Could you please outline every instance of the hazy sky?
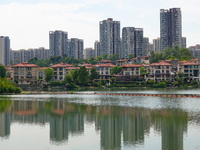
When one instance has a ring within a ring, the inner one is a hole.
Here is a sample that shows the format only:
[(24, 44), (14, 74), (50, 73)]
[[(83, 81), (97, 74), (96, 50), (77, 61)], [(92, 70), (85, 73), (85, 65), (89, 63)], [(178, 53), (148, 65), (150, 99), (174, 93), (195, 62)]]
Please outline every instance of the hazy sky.
[(200, 43), (200, 8), (199, 10), (200, 0), (0, 0), (0, 36), (9, 36), (11, 41), (11, 48), (15, 50), (42, 47), (49, 48), (49, 31), (59, 30), (68, 31), (68, 38), (78, 38), (84, 40), (84, 47), (93, 47), (95, 40), (99, 40), (99, 21), (104, 20), (108, 18), (112, 18), (117, 21), (120, 21), (121, 25), (121, 29), (128, 26), (132, 27), (143, 28), (144, 32), (144, 36), (150, 38), (150, 42), (161, 35), (159, 35), (160, 27), (160, 13), (159, 15), (160, 9), (167, 9), (175, 7), (180, 7), (182, 11), (182, 35), (187, 37), (187, 46), (195, 45)]

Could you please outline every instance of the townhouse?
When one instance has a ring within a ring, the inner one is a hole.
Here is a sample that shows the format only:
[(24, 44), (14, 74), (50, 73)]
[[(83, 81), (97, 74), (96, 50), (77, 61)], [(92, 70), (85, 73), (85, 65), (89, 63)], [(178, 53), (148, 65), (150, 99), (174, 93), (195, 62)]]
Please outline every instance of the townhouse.
[(94, 65), (94, 66), (96, 69), (99, 75), (99, 79), (101, 80), (102, 79), (110, 80), (111, 74), (110, 69), (115, 66), (116, 65), (114, 65), (110, 63), (104, 63), (106, 64), (102, 64)]
[(126, 59), (119, 59), (121, 60), (116, 60), (116, 66), (121, 66), (129, 63), (130, 62)]
[(199, 75), (200, 71), (200, 65), (199, 63), (187, 62), (180, 62), (179, 65), (179, 72), (185, 73), (184, 74), (184, 78), (188, 78), (188, 80), (195, 80), (200, 81), (200, 73)]
[(127, 65), (123, 65), (121, 66), (122, 70), (119, 75), (114, 76), (116, 77), (116, 80), (121, 81), (135, 81), (139, 79), (140, 77), (140, 68), (144, 65), (134, 64), (125, 64)]
[(33, 64), (29, 64), (25, 62), (23, 63), (17, 64), (12, 66), (13, 71), (13, 75), (12, 77), (14, 78), (12, 78), (14, 82), (18, 82), (18, 84), (37, 84), (43, 82), (45, 82), (45, 73), (44, 69), (39, 69), (41, 68), (37, 65)]
[(162, 61), (158, 63), (153, 63), (148, 66), (150, 67), (147, 67), (147, 71), (148, 75), (147, 74), (146, 80), (150, 80), (149, 79), (156, 81), (155, 80), (159, 81), (166, 80), (170, 80), (170, 81), (174, 79), (174, 73), (172, 71), (172, 64)]
[(63, 63), (59, 63), (59, 64), (52, 65), (51, 68), (52, 68), (54, 73), (53, 76), (53, 80), (64, 80), (65, 76), (67, 73), (67, 72), (66, 68), (69, 67), (75, 67), (72, 65)]

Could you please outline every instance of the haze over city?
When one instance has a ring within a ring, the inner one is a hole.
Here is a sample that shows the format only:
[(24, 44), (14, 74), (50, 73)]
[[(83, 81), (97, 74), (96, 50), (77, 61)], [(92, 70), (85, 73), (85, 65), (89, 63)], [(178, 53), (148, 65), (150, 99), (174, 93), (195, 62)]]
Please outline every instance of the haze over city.
[(70, 0), (66, 1), (62, 0), (34, 0), (36, 1), (19, 0), (15, 1), (11, 0), (4, 1), (0, 0), (0, 18), (2, 19), (0, 27), (1, 31), (1, 35), (10, 37), (11, 43), (11, 49), (15, 50), (42, 47), (49, 48), (49, 31), (58, 30), (67, 31), (70, 39), (75, 37), (84, 40), (84, 47), (93, 47), (95, 40), (99, 40), (99, 21), (104, 20), (110, 17), (119, 22), (120, 20), (121, 28), (129, 26), (140, 28), (143, 28), (144, 32), (144, 37), (150, 37), (150, 42), (160, 36), (160, 9), (165, 9), (178, 7), (181, 8), (182, 14), (182, 35), (187, 38), (187, 46), (195, 45), (199, 43), (200, 30), (198, 30), (200, 23), (198, 18), (200, 11), (198, 8), (200, 1), (194, 0), (187, 1), (187, 0), (145, 0), (138, 1), (134, 0), (124, 0), (126, 1), (112, 0)]

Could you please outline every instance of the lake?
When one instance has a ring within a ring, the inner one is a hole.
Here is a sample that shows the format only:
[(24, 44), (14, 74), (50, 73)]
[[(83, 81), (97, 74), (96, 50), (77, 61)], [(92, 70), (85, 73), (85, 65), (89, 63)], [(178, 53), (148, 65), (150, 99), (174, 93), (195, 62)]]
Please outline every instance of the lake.
[[(200, 98), (169, 98), (165, 97), (133, 96), (97, 95), (49, 94), (42, 94), (34, 95), (23, 94), (19, 95), (0, 95), (0, 144), (2, 150), (67, 150), (130, 150), (134, 149), (139, 150), (200, 150)], [(200, 94), (200, 89), (177, 90), (171, 89), (165, 89), (163, 90), (149, 90), (101, 91), (101, 92), (124, 93), (139, 93), (162, 94)], [(81, 91), (84, 92), (95, 92), (93, 91)]]

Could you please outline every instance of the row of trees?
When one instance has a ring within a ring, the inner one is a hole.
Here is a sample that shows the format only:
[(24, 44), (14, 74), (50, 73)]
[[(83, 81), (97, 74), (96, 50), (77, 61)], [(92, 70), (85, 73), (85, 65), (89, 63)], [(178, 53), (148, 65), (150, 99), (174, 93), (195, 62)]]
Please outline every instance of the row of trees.
[(151, 51), (150, 54), (150, 63), (159, 62), (161, 60), (173, 60), (186, 61), (192, 59), (193, 57), (191, 53), (188, 49), (184, 48), (180, 48), (176, 46), (173, 48), (167, 48), (165, 49), (161, 52), (157, 52)]
[[(50, 84), (53, 85), (65, 85), (70, 88), (73, 88), (77, 86), (77, 85), (81, 86), (85, 86), (97, 84), (93, 81), (96, 79), (98, 79), (99, 76), (97, 70), (96, 72), (96, 68), (93, 67), (90, 71), (90, 74), (89, 71), (84, 67), (86, 66), (81, 66), (80, 69), (76, 70), (70, 70), (66, 75), (63, 81), (51, 81)], [(51, 78), (49, 75), (49, 79)], [(49, 69), (48, 71), (50, 72)], [(47, 80), (47, 75), (46, 78)]]

